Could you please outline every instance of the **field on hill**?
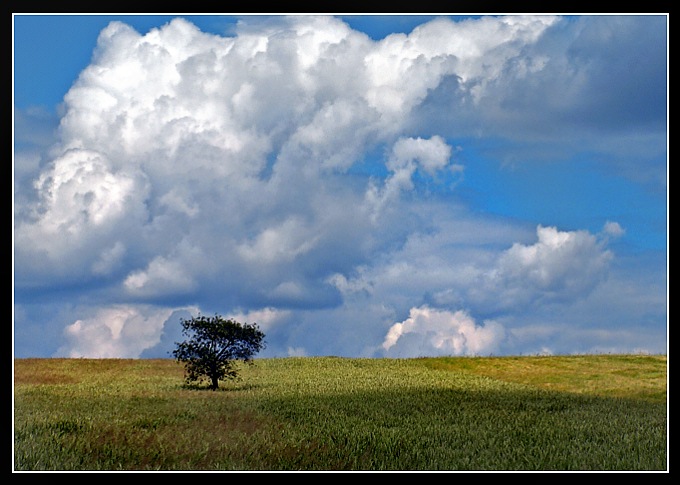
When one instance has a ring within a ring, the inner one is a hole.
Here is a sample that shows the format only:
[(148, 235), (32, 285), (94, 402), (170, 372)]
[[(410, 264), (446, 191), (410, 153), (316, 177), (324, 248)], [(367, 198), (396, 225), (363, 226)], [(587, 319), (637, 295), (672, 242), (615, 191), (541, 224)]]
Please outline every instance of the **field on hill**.
[(631, 355), (592, 355), (586, 356), (468, 357), (401, 359), (361, 359), (326, 357), (259, 359), (241, 370), (242, 381), (221, 383), (217, 392), (184, 385), (182, 365), (171, 359), (14, 359), (14, 471), (77, 470), (253, 470), (521, 471), (547, 470), (667, 471), (667, 356)]

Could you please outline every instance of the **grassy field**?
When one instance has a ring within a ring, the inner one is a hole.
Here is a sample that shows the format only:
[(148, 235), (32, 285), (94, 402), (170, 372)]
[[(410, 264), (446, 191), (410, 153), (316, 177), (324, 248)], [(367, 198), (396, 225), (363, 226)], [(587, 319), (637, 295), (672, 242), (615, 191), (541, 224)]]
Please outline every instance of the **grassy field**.
[(217, 391), (185, 387), (182, 366), (173, 360), (65, 359), (14, 359), (14, 470), (347, 470), (546, 471), (551, 470), (667, 471), (667, 360), (665, 356), (621, 355), (593, 355), (589, 356), (389, 359), (354, 359), (327, 357), (256, 359), (255, 365), (242, 368), (242, 381), (222, 383)]

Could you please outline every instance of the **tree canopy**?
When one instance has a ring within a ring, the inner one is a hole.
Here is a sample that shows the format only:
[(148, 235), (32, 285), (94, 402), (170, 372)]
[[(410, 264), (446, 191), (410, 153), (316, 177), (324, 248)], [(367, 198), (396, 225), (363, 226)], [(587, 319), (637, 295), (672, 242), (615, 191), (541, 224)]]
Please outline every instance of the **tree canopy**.
[(210, 389), (216, 390), (219, 384), (219, 380), (240, 378), (237, 365), (238, 361), (246, 363), (252, 363), (252, 359), (255, 354), (265, 347), (264, 339), (265, 335), (259, 328), (257, 324), (240, 323), (232, 319), (225, 319), (217, 314), (213, 317), (199, 316), (188, 320), (182, 319), (182, 332), (188, 339), (182, 342), (176, 342), (177, 348), (172, 352), (176, 360), (185, 364), (185, 376), (188, 384), (208, 378)]

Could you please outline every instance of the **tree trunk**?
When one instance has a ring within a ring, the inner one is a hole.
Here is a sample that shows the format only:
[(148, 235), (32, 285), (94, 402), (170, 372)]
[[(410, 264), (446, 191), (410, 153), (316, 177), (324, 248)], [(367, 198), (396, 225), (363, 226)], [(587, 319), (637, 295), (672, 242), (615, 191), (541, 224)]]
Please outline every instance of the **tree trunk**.
[(211, 379), (212, 383), (210, 387), (213, 391), (217, 390), (218, 386), (218, 378), (214, 377), (211, 377)]

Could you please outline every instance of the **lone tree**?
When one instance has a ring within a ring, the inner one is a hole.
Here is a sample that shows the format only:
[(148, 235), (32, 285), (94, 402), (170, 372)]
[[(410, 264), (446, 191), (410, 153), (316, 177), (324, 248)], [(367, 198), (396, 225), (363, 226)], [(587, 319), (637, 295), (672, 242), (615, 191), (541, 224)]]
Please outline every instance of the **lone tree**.
[(189, 320), (181, 319), (182, 332), (188, 339), (181, 343), (176, 342), (177, 348), (172, 352), (177, 361), (185, 364), (185, 376), (188, 383), (209, 379), (209, 389), (216, 390), (220, 379), (239, 379), (238, 370), (236, 366), (237, 362), (252, 363), (252, 357), (265, 346), (263, 340), (265, 336), (256, 324), (239, 323), (232, 319), (224, 319), (217, 314), (210, 318), (203, 316), (193, 317)]

